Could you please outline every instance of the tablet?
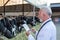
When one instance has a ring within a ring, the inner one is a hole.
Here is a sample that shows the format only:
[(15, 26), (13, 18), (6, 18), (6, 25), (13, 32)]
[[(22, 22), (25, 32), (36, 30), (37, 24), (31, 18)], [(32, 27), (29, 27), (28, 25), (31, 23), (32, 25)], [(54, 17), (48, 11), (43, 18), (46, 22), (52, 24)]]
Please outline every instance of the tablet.
[(26, 31), (29, 31), (30, 29), (27, 24), (23, 24), (22, 26), (24, 27)]

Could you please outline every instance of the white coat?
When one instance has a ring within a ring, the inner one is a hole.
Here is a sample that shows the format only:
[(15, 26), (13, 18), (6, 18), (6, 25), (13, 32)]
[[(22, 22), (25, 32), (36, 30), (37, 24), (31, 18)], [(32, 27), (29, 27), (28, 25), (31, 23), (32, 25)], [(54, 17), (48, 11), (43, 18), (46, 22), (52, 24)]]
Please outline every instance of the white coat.
[[(37, 40), (56, 40), (56, 28), (53, 22), (52, 22), (51, 18), (49, 18), (48, 20), (45, 21), (45, 22), (43, 22), (41, 26), (44, 25), (43, 28), (39, 32), (38, 36), (37, 36)], [(36, 40), (36, 38), (34, 38), (33, 36), (30, 35), (28, 36), (28, 40)], [(50, 22), (49, 20), (51, 20)], [(48, 23), (47, 21), (49, 21)], [(47, 22), (47, 23), (46, 22)], [(46, 24), (45, 23), (46, 23)], [(44, 25), (45, 24), (45, 25)], [(38, 32), (37, 32), (38, 33)]]

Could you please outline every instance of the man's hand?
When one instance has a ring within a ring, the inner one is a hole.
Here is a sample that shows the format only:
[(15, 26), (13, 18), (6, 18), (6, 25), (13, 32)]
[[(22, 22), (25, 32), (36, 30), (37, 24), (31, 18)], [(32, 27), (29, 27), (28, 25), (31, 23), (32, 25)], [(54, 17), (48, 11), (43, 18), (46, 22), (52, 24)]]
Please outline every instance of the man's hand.
[(26, 35), (29, 36), (32, 31), (35, 35), (36, 31), (35, 29), (31, 29), (31, 30), (26, 32)]
[(28, 37), (30, 35), (30, 31), (27, 31), (26, 34)]
[(35, 33), (36, 33), (36, 30), (35, 29), (31, 29), (32, 32)]

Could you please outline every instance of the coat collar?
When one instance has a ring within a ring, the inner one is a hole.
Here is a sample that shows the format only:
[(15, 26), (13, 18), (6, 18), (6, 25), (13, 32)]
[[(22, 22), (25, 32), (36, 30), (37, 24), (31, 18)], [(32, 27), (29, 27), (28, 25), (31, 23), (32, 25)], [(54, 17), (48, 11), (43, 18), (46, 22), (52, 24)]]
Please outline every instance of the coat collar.
[(43, 22), (41, 26), (45, 23), (50, 20), (53, 20), (50, 18), (48, 19), (47, 20)]

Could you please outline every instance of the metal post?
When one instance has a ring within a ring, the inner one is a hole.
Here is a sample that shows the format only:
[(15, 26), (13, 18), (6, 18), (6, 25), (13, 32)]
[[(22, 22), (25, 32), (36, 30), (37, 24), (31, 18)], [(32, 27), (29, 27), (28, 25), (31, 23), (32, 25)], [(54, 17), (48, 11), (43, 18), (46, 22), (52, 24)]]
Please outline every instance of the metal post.
[(3, 14), (2, 14), (4, 17), (5, 13), (5, 9), (4, 0), (3, 1)]
[(35, 5), (33, 8), (33, 23), (35, 23)]
[(22, 16), (24, 16), (24, 1), (22, 0)]
[(9, 0), (5, 3), (4, 4), (4, 0), (3, 1), (3, 5), (4, 11), (2, 12), (4, 12), (3, 16), (5, 16), (5, 5), (11, 0)]
[[(3, 16), (5, 16), (5, 5), (2, 7), (4, 8), (4, 12)], [(3, 2), (4, 4), (4, 1)]]

